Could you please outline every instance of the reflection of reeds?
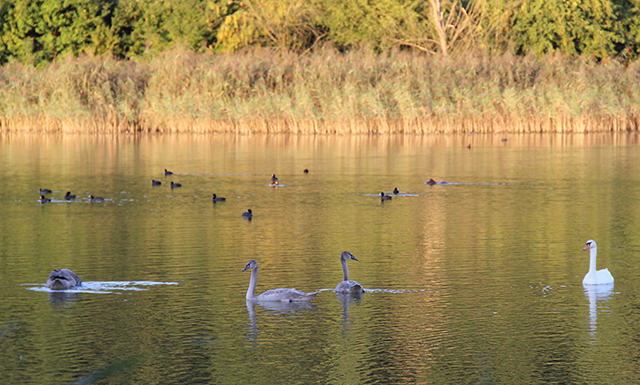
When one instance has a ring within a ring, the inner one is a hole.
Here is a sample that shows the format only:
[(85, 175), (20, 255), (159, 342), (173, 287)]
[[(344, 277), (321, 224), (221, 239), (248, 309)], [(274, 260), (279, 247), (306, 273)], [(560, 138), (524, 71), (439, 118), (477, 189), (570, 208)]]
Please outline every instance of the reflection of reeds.
[(13, 62), (0, 68), (0, 127), (4, 130), (31, 130), (76, 132), (224, 132), (247, 133), (263, 132), (324, 133), (572, 132), (637, 130), (640, 120), (640, 65), (636, 63), (626, 67), (615, 63), (601, 64), (558, 56), (548, 56), (544, 58), (478, 55), (455, 59), (400, 52), (387, 55), (376, 55), (363, 51), (343, 54), (328, 50), (305, 56), (245, 53), (226, 55), (193, 54), (177, 48), (148, 62), (119, 61), (97, 57), (69, 58), (39, 70)]

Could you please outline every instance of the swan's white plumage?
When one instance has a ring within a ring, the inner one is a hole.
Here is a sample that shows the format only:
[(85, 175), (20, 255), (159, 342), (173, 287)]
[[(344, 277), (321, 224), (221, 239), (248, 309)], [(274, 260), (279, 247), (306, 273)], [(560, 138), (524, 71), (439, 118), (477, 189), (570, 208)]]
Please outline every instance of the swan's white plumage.
[(258, 269), (258, 263), (254, 260), (249, 260), (243, 270), (251, 269), (251, 273), (250, 284), (246, 296), (246, 300), (271, 301), (291, 302), (296, 301), (311, 301), (318, 292), (306, 293), (295, 289), (287, 288), (281, 288), (269, 290), (259, 295), (255, 296), (255, 288), (257, 283)]
[(614, 279), (611, 273), (607, 268), (599, 270), (596, 270), (597, 251), (597, 243), (593, 240), (588, 240), (583, 250), (590, 250), (590, 259), (589, 270), (583, 279), (582, 283), (585, 285), (613, 284)]
[(341, 253), (340, 259), (343, 271), (343, 281), (339, 283), (336, 287), (334, 291), (340, 293), (360, 293), (364, 292), (364, 288), (357, 282), (349, 279), (349, 274), (347, 264), (347, 259), (352, 259), (358, 261), (353, 254), (347, 251)]

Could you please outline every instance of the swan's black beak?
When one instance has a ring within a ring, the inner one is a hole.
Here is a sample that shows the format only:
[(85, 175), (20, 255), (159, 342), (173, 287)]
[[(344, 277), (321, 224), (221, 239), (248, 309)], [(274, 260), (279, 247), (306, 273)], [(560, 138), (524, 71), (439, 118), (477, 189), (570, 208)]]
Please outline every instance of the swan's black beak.
[(248, 263), (245, 267), (245, 268), (242, 269), (242, 273), (243, 272), (249, 268), (249, 264)]
[(359, 261), (355, 256), (351, 255), (351, 259), (358, 261)]

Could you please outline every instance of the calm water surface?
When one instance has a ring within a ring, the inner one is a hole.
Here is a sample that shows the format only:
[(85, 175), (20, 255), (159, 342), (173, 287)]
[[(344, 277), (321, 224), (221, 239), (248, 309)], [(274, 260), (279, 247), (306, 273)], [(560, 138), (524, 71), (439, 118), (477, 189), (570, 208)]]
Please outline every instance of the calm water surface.
[[(526, 136), (435, 136), (147, 136), (141, 137), (0, 135), (0, 292), (0, 382), (10, 384), (272, 384), (422, 383), (426, 384), (635, 383), (640, 382), (640, 154), (637, 134), (622, 135)], [(281, 286), (320, 292), (310, 304), (246, 303), (245, 298), (250, 273), (241, 271), (250, 258), (261, 263), (257, 292)], [(615, 286), (590, 289), (581, 285), (590, 257), (581, 249), (590, 237), (598, 242), (598, 268), (609, 267), (615, 278)], [(362, 298), (339, 297), (331, 291), (342, 278), (339, 256), (346, 249), (360, 259), (349, 263), (351, 276), (368, 290)], [(53, 268), (70, 268), (85, 280), (83, 290), (52, 293), (42, 287)], [(39, 204), (39, 188), (52, 188), (51, 203)], [(381, 202), (378, 193), (401, 190), (391, 201)], [(278, 176), (281, 188), (268, 187), (272, 172)], [(428, 178), (451, 182), (447, 185), (426, 186)], [(250, 207), (255, 214), (251, 222), (240, 215)], [(106, 198), (104, 203), (90, 203), (89, 194)], [(228, 198), (225, 202), (212, 203), (211, 193)], [(66, 190), (79, 197), (71, 202), (62, 198)], [(170, 181), (182, 183), (182, 188), (170, 189)], [(168, 177), (161, 174), (165, 168), (176, 173)], [(151, 179), (161, 180), (162, 186), (151, 186)]]

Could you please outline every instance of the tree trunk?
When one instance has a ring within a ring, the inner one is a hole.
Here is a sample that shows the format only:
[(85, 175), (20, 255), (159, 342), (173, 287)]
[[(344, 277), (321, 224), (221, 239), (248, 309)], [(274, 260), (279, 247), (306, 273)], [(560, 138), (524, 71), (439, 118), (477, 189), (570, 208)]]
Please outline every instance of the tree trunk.
[(432, 22), (438, 36), (438, 39), (441, 52), (446, 57), (448, 53), (448, 48), (447, 39), (445, 31), (445, 27), (443, 17), (443, 13), (441, 9), (441, 5), (440, 0), (429, 0), (431, 6), (432, 14)]

